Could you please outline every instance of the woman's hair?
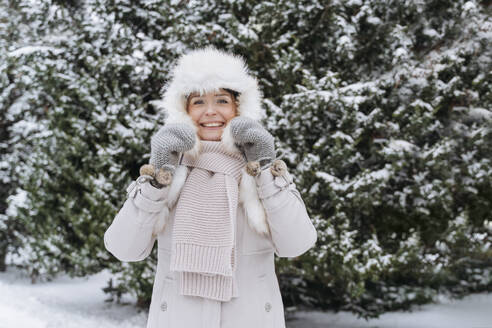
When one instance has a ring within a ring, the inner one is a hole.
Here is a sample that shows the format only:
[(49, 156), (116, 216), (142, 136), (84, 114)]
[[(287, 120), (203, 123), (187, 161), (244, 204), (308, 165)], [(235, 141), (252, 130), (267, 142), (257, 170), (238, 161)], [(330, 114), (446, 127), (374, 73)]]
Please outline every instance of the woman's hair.
[[(232, 98), (236, 105), (236, 110), (240, 109), (239, 108), (239, 97), (240, 93), (234, 90), (226, 88), (221, 88), (224, 90), (230, 94), (231, 94)], [(189, 95), (187, 95), (186, 100), (186, 109), (187, 109), (189, 105), (189, 101), (190, 99)]]

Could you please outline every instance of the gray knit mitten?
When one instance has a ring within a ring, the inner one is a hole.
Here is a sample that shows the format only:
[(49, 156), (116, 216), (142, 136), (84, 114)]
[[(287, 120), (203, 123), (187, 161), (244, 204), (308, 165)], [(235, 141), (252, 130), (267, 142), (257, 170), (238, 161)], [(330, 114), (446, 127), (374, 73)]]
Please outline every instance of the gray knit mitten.
[(141, 175), (146, 174), (151, 175), (157, 181), (151, 181), (153, 185), (159, 188), (170, 184), (179, 159), (179, 153), (184, 152), (193, 148), (195, 143), (195, 132), (191, 127), (186, 124), (181, 123), (165, 124), (151, 139), (151, 153), (150, 164), (144, 165), (140, 170)]
[(259, 123), (249, 118), (239, 116), (234, 118), (230, 122), (230, 127), (232, 136), (236, 144), (244, 153), (248, 162), (247, 170), (250, 175), (256, 176), (260, 171), (262, 169), (270, 165), (275, 158), (275, 154), (274, 137)]

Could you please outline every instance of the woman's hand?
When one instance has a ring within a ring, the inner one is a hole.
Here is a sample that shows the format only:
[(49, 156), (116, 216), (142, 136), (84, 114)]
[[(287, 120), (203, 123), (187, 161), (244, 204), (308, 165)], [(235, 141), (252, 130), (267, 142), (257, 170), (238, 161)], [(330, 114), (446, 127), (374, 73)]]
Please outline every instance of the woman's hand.
[(230, 122), (230, 128), (233, 139), (240, 149), (244, 152), (248, 162), (247, 170), (249, 174), (255, 176), (260, 172), (262, 167), (271, 164), (275, 157), (274, 137), (259, 123), (249, 118), (239, 116), (234, 118)]
[(156, 179), (158, 183), (157, 187), (163, 187), (160, 185), (168, 185), (171, 183), (173, 174), (179, 159), (179, 153), (192, 149), (195, 143), (195, 132), (191, 127), (186, 124), (180, 123), (174, 124), (165, 124), (151, 139), (151, 152), (150, 165), (148, 164), (141, 167), (140, 172), (141, 175), (146, 174), (150, 175)]

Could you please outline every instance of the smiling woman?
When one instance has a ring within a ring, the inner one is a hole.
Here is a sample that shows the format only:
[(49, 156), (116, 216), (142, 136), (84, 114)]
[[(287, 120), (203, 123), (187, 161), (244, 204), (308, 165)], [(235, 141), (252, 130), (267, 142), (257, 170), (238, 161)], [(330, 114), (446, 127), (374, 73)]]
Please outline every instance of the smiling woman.
[(149, 256), (156, 240), (158, 244), (158, 260), (147, 324), (147, 328), (251, 328), (285, 328), (283, 304), (275, 268), (274, 254), (280, 257), (298, 257), (312, 247), (317, 239), (316, 229), (312, 224), (303, 201), (284, 162), (275, 158), (274, 137), (260, 124), (263, 114), (261, 93), (256, 79), (249, 72), (243, 58), (212, 47), (193, 50), (179, 58), (170, 79), (163, 89), (163, 108), (167, 114), (166, 123), (151, 137), (151, 160), (140, 168), (140, 177), (129, 185), (127, 200), (106, 232), (104, 238), (106, 248), (121, 261), (141, 261)]
[(217, 92), (212, 91), (202, 95), (196, 92), (191, 93), (187, 98), (186, 111), (193, 121), (197, 128), (197, 133), (201, 140), (216, 141), (222, 140), (221, 139), (224, 127), (228, 124), (231, 119), (238, 115), (237, 97), (238, 93), (232, 90), (222, 88)]

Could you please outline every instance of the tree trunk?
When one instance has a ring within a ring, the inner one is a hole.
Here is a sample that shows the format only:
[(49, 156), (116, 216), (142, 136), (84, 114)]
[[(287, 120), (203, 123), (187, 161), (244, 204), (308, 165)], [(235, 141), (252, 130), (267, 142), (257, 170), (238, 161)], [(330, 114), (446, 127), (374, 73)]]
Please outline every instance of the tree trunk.
[(5, 264), (6, 259), (7, 251), (6, 247), (1, 247), (0, 250), (0, 272), (5, 272), (6, 270), (6, 262)]

